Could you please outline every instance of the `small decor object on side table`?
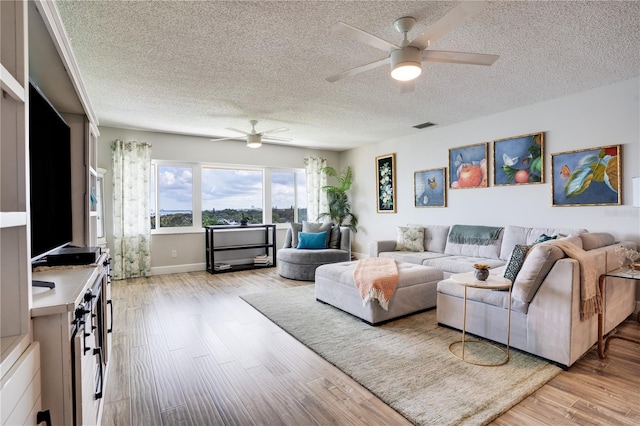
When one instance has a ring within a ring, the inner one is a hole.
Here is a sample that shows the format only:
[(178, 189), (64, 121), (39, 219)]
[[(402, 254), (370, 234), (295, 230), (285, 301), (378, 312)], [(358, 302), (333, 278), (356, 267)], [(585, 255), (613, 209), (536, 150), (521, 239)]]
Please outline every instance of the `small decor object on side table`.
[(474, 269), (474, 276), (477, 280), (481, 281), (485, 281), (488, 278), (489, 274), (489, 266), (485, 264), (475, 264), (473, 265)]
[(636, 265), (635, 263), (640, 257), (640, 253), (635, 250), (630, 248), (628, 249), (621, 245), (614, 249), (616, 256), (618, 257), (621, 264), (621, 269), (625, 270), (625, 265), (627, 266), (626, 270), (630, 273), (634, 273), (636, 269)]

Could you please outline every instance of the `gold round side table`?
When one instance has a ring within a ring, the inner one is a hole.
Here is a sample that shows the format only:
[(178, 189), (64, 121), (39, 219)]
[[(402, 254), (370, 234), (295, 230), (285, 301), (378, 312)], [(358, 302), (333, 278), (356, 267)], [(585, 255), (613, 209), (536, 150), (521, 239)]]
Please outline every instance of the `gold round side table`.
[[(511, 311), (511, 292), (512, 284), (510, 280), (501, 276), (490, 274), (488, 278), (484, 281), (480, 281), (475, 278), (473, 272), (454, 274), (450, 276), (453, 281), (464, 287), (463, 309), (462, 340), (454, 342), (449, 345), (449, 350), (452, 355), (461, 360), (468, 363), (481, 366), (498, 366), (506, 364), (509, 360), (510, 327)], [(507, 331), (506, 350), (490, 342), (478, 340), (466, 340), (466, 333), (467, 292), (468, 287), (492, 290), (501, 290), (508, 289)], [(481, 344), (490, 346), (496, 348), (504, 355), (501, 361), (493, 363), (487, 362), (487, 363), (470, 360), (465, 358), (465, 348), (466, 344)], [(461, 345), (461, 355), (457, 355), (451, 348), (457, 345)]]

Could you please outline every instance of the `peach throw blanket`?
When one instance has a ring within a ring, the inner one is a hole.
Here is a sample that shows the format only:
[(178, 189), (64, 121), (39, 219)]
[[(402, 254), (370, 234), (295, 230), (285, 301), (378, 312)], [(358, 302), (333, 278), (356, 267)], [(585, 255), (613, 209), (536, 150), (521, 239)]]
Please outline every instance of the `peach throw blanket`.
[(396, 289), (399, 281), (399, 275), (395, 259), (381, 258), (366, 258), (359, 260), (353, 273), (354, 282), (363, 300), (363, 307), (368, 301), (377, 299), (380, 305), (384, 310), (388, 310), (388, 304)]
[(580, 269), (580, 292), (581, 299), (580, 314), (581, 320), (586, 320), (597, 314), (602, 313), (602, 297), (599, 292), (598, 283), (598, 276), (593, 256), (581, 248), (567, 241), (558, 240), (553, 242), (553, 244), (563, 250), (566, 255), (578, 261)]

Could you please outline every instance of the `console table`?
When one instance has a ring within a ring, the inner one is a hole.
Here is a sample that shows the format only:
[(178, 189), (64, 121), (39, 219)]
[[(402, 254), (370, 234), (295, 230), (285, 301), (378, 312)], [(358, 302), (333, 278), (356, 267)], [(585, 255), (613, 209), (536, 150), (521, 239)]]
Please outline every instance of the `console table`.
[[(276, 228), (274, 224), (257, 224), (255, 225), (218, 225), (205, 227), (206, 265), (206, 270), (213, 274), (276, 266)], [(254, 263), (254, 254), (249, 258), (239, 258), (232, 260), (226, 258), (221, 262), (216, 259), (216, 253), (244, 250), (245, 257), (248, 253), (259, 253), (269, 259), (269, 263)], [(226, 265), (224, 269), (219, 268), (220, 264)]]
[[(611, 339), (619, 339), (629, 341), (640, 345), (640, 340), (616, 334), (615, 328), (606, 338), (604, 335), (604, 311), (605, 307), (603, 303), (601, 311), (598, 315), (598, 354), (601, 359), (605, 359), (607, 356)], [(631, 279), (632, 280), (640, 280), (640, 271), (626, 271), (621, 268), (600, 275), (598, 282), (600, 295), (604, 295), (604, 285), (607, 277)], [(640, 311), (637, 317), (638, 322), (640, 322)]]
[[(477, 280), (474, 276), (474, 272), (466, 272), (468, 273), (451, 274), (450, 279), (464, 287), (463, 317), (462, 328), (462, 340), (454, 342), (449, 345), (449, 350), (452, 355), (461, 360), (468, 363), (481, 366), (499, 366), (507, 363), (510, 358), (509, 354), (510, 332), (511, 306), (511, 293), (512, 283), (509, 279), (496, 275), (491, 275), (484, 281)], [(466, 333), (467, 289), (468, 287), (495, 290), (504, 290), (508, 289), (508, 293), (507, 326), (506, 350), (503, 349), (489, 342), (478, 340), (466, 340)], [(493, 347), (500, 351), (505, 355), (503, 360), (495, 363), (486, 363), (470, 360), (465, 358), (465, 346), (470, 343), (482, 344)], [(457, 355), (452, 349), (453, 345), (461, 344), (461, 356)]]

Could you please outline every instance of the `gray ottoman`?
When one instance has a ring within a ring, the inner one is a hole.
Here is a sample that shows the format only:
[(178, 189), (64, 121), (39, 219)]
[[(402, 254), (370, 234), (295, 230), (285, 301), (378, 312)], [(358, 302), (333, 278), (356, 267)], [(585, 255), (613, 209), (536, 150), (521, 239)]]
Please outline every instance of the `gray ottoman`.
[(373, 325), (432, 308), (436, 306), (436, 291), (437, 283), (443, 279), (443, 272), (438, 269), (409, 263), (397, 262), (399, 277), (399, 283), (395, 293), (390, 302), (388, 311), (383, 310), (375, 299), (363, 306), (361, 297), (354, 284), (353, 274), (357, 261), (321, 265), (317, 268), (315, 274), (315, 294), (318, 301), (329, 304), (361, 319), (367, 323)]

